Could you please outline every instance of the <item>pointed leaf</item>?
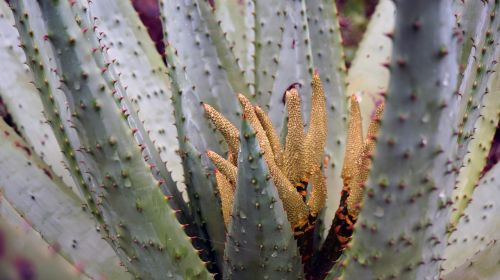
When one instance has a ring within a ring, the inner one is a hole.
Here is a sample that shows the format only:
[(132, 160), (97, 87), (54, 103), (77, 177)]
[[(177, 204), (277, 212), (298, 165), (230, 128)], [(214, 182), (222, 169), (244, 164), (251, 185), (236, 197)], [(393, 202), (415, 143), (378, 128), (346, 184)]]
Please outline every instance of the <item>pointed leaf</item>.
[(480, 111), (480, 116), (476, 121), (474, 129), (474, 137), (469, 143), (467, 149), (468, 151), (464, 158), (457, 181), (457, 185), (453, 193), (454, 199), (454, 212), (451, 219), (451, 224), (456, 225), (463, 213), (473, 195), (476, 186), (487, 162), (487, 158), (493, 143), (494, 136), (500, 119), (500, 64), (497, 64), (495, 73), (489, 78), (488, 92), (483, 98), (483, 105)]
[[(447, 237), (446, 228), (451, 211), (451, 195), (456, 177), (450, 164), (456, 153), (456, 137), (453, 133), (457, 118), (457, 100), (454, 93), (458, 72), (456, 42), (453, 33), (454, 20), (451, 11), (451, 1), (424, 0), (420, 1), (403, 0), (398, 2), (396, 9), (396, 29), (394, 33), (394, 46), (392, 54), (390, 86), (371, 171), (366, 187), (364, 202), (347, 255), (346, 268), (343, 277), (347, 279), (360, 279), (368, 275), (374, 278), (421, 279), (438, 275)], [(401, 65), (400, 60), (407, 62)]]
[(38, 90), (32, 84), (33, 77), (30, 70), (26, 66), (25, 56), (23, 51), (20, 46), (19, 38), (19, 34), (14, 25), (14, 20), (12, 12), (5, 1), (0, 1), (0, 47), (3, 51), (0, 51), (0, 81), (0, 98), (5, 105), (17, 128), (23, 137), (27, 141), (37, 154), (41, 156), (54, 170), (58, 176), (63, 176), (64, 182), (78, 192), (68, 170), (65, 166), (64, 157), (48, 122), (41, 103)]
[(285, 24), (279, 53), (277, 69), (275, 75), (275, 79), (269, 103), (269, 116), (273, 122), (275, 128), (279, 131), (282, 127), (281, 120), (284, 109), (283, 96), (288, 88), (293, 84), (297, 83), (301, 86), (299, 92), (302, 102), (302, 114), (307, 121), (309, 119), (311, 92), (311, 84), (313, 68), (312, 54), (310, 44), (310, 39), (307, 21), (306, 10), (306, 1), (300, 0), (298, 1), (288, 1), (285, 10)]
[[(227, 39), (241, 68), (245, 72), (246, 78), (253, 67), (253, 61), (249, 57), (248, 45), (251, 43), (248, 37), (248, 33), (251, 32), (246, 14), (249, 6), (244, 1), (224, 0), (215, 0), (215, 15), (218, 21), (220, 21), (221, 28), (226, 35), (227, 33)], [(249, 82), (251, 79), (247, 79)]]
[(350, 96), (354, 94), (359, 97), (363, 121), (363, 131), (367, 131), (371, 116), (375, 109), (376, 105), (383, 101), (382, 93), (386, 93), (389, 82), (389, 70), (383, 65), (389, 62), (392, 49), (392, 42), (389, 36), (394, 31), (395, 6), (393, 2), (389, 0), (384, 0), (379, 2), (371, 18), (362, 40), (357, 50), (351, 66), (347, 75), (347, 95)]
[[(186, 77), (189, 81), (190, 85), (201, 101), (209, 104), (233, 122), (238, 119), (240, 112), (236, 97), (236, 92), (241, 91), (247, 95), (247, 91), (243, 75), (237, 64), (233, 54), (229, 50), (220, 28), (206, 1), (188, 0), (184, 1), (162, 1), (160, 5), (164, 26), (166, 44), (171, 46), (175, 50), (177, 57), (172, 66), (182, 69), (190, 74)], [(200, 110), (200, 107), (185, 107), (184, 111)], [(181, 88), (186, 88), (181, 78), (178, 82)], [(200, 150), (205, 147), (196, 147)]]
[(487, 248), (478, 252), (466, 263), (458, 267), (448, 274), (445, 274), (443, 278), (445, 280), (494, 280), (499, 279), (500, 275), (499, 265), (498, 261), (498, 257), (500, 254), (500, 242), (491, 242)]
[(290, 225), (277, 191), (269, 175), (269, 171), (259, 147), (255, 132), (245, 119), (242, 125), (241, 149), (238, 160), (238, 180), (233, 208), (232, 220), (229, 226), (225, 252), (225, 279), (296, 279), (301, 277), (302, 267), (299, 253)]
[(50, 44), (57, 50), (57, 71), (61, 76), (63, 82), (61, 86), (68, 101), (68, 110), (72, 113), (71, 122), (76, 131), (82, 146), (80, 167), (88, 176), (94, 199), (98, 200), (103, 219), (106, 224), (105, 229), (110, 236), (111, 243), (119, 254), (126, 267), (138, 277), (157, 279), (169, 274), (178, 279), (193, 277), (208, 279), (212, 278), (197, 254), (159, 188), (159, 182), (155, 180), (143, 159), (142, 154), (133, 137), (134, 132), (126, 121), (126, 111), (121, 111), (114, 94), (114, 88), (110, 87), (108, 78), (115, 76), (107, 73), (113, 69), (98, 66), (107, 60), (105, 56), (99, 56), (99, 47), (89, 34), (93, 29), (81, 29), (79, 17), (73, 14), (72, 7), (68, 2), (37, 2), (40, 6), (14, 1), (16, 8), (16, 23), (29, 26), (29, 10), (39, 8), (48, 30)]
[(127, 89), (127, 93), (133, 106), (137, 111), (138, 117), (143, 124), (161, 157), (171, 171), (173, 179), (178, 182), (182, 182), (184, 178), (180, 157), (177, 152), (179, 148), (171, 100), (172, 95), (166, 67), (147, 32), (146, 28), (140, 20), (130, 1), (93, 1), (90, 5), (90, 16), (96, 19), (97, 32), (102, 33), (102, 42), (108, 48), (107, 52), (110, 60), (116, 60), (114, 65), (122, 83)]
[(85, 264), (84, 272), (90, 276), (98, 278), (104, 276), (108, 278), (119, 277), (129, 277), (123, 268), (119, 266), (119, 260), (109, 245), (102, 239), (101, 230), (95, 223), (82, 205), (80, 199), (59, 178), (55, 177), (52, 171), (2, 119), (0, 119), (0, 129), (2, 138), (0, 142), (0, 190), (4, 199), (37, 231), (41, 234), (45, 241), (58, 250), (61, 255), (74, 265), (81, 263)]
[[(2, 249), (0, 260), (0, 279), (18, 279), (17, 276), (23, 272), (33, 275), (38, 279), (57, 279), (80, 280), (90, 280), (91, 278), (80, 269), (86, 267), (83, 262), (79, 263), (75, 266), (71, 264), (55, 251), (46, 241), (42, 239), (41, 235), (32, 228), (12, 207), (6, 200), (0, 197), (0, 242)], [(125, 273), (120, 277), (128, 277)]]
[[(444, 254), (443, 274), (457, 275), (455, 269), (465, 272), (468, 271), (478, 271), (481, 275), (481, 269), (476, 265), (484, 265), (484, 276), (488, 275), (487, 273), (495, 271), (498, 276), (498, 255), (494, 256), (495, 261), (488, 263), (482, 251), (487, 250), (493, 250), (498, 252), (498, 246), (500, 238), (500, 233), (498, 229), (500, 226), (500, 219), (498, 215), (500, 208), (500, 164), (497, 163), (481, 180), (473, 194), (473, 199), (463, 213), (463, 217), (457, 225), (456, 230), (449, 236), (448, 245)], [(477, 263), (478, 259), (484, 260)], [(468, 264), (472, 264), (470, 268)]]
[(254, 44), (249, 46), (248, 50), (250, 62), (252, 66), (250, 78), (254, 88), (253, 89), (252, 102), (256, 102), (259, 106), (267, 110), (272, 93), (274, 95), (273, 88), (276, 77), (276, 73), (279, 62), (283, 34), (285, 26), (286, 1), (262, 1), (250, 0), (247, 4), (248, 6), (245, 15), (250, 31), (247, 38)]
[(460, 144), (458, 152), (458, 161), (463, 161), (469, 145), (474, 135), (474, 129), (476, 122), (480, 117), (481, 109), (484, 104), (484, 97), (490, 90), (488, 87), (488, 82), (492, 77), (500, 56), (500, 15), (500, 1), (489, 1), (483, 4), (488, 6), (486, 22), (477, 33), (470, 35), (474, 37), (464, 39), (473, 41), (473, 46), (465, 66), (461, 64), (461, 76), (463, 77), (457, 89), (457, 94), (461, 100), (459, 110), (460, 121), (458, 131), (458, 143)]
[[(223, 218), (221, 210), (222, 208), (219, 198), (217, 196), (217, 190), (214, 179), (208, 167), (208, 159), (204, 158), (193, 146), (190, 142), (186, 141), (185, 143), (181, 143), (181, 146), (185, 152), (183, 161), (186, 177), (186, 183), (189, 187), (188, 194), (193, 215), (196, 219), (194, 222), (199, 224), (206, 231), (205, 240), (215, 253), (215, 259), (217, 263), (222, 264), (224, 250), (225, 230)], [(213, 252), (206, 252), (211, 254)]]

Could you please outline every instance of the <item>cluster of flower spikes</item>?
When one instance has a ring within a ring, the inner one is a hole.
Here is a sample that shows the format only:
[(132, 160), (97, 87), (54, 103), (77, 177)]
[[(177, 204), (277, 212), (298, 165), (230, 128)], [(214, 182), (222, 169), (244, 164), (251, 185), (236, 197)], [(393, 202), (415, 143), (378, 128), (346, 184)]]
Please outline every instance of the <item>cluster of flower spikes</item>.
[(350, 241), (362, 205), (364, 193), (364, 186), (368, 178), (372, 158), (375, 151), (376, 140), (384, 110), (384, 103), (378, 104), (371, 118), (367, 133), (366, 140), (363, 136), (362, 119), (358, 98), (353, 94), (350, 99), (350, 113), (347, 134), (345, 154), (341, 175), (343, 182), (340, 203), (329, 231), (315, 261), (307, 264), (305, 268), (316, 273), (327, 272), (338, 259)]
[[(340, 203), (333, 222), (327, 237), (328, 243), (334, 244), (335, 248), (330, 250), (340, 252), (347, 246), (351, 238), (355, 224), (359, 214), (363, 200), (365, 185), (367, 181), (370, 169), (372, 158), (375, 151), (376, 144), (376, 140), (384, 110), (384, 103), (377, 104), (369, 125), (366, 140), (363, 135), (361, 110), (357, 97), (352, 95), (350, 101), (351, 106), (347, 134), (345, 154), (341, 175), (343, 182)], [(328, 254), (327, 258), (332, 258), (336, 254)]]
[[(312, 81), (311, 116), (307, 133), (304, 130), (304, 123), (302, 119), (300, 95), (294, 86), (285, 92), (285, 100), (288, 113), (287, 132), (284, 148), (267, 114), (258, 106), (254, 106), (247, 98), (240, 94), (238, 96), (245, 117), (256, 132), (257, 139), (270, 172), (270, 177), (274, 182), (292, 228), (297, 232), (313, 224), (320, 210), (325, 206), (327, 194), (326, 187), (326, 181), (321, 166), (327, 134), (327, 123), (326, 104), (324, 92), (318, 73), (314, 73)], [(237, 160), (239, 148), (240, 134), (237, 128), (221, 114), (208, 104), (204, 104), (206, 114), (223, 136), (228, 146), (228, 157), (224, 158), (212, 151), (207, 151), (208, 156), (216, 167), (216, 177), (217, 185), (221, 198), (224, 221), (227, 227), (231, 218), (232, 207), (237, 179)], [(311, 183), (311, 192), (308, 199), (306, 190), (309, 183)]]
[[(300, 96), (295, 86), (285, 92), (285, 100), (288, 114), (287, 131), (284, 148), (268, 116), (259, 106), (254, 106), (243, 94), (238, 96), (245, 117), (252, 125), (270, 172), (270, 176), (276, 186), (291, 225), (296, 233), (303, 232), (305, 228), (313, 226), (319, 212), (325, 205), (327, 196), (326, 181), (322, 169), (322, 163), (327, 132), (327, 117), (324, 91), (318, 73), (314, 73), (311, 85), (312, 90), (309, 129), (305, 133), (301, 110)], [(346, 149), (342, 172), (343, 186), (340, 206), (337, 211), (332, 232), (342, 245), (346, 244), (358, 215), (363, 195), (363, 189), (369, 173), (371, 159), (376, 143), (375, 139), (379, 129), (384, 107), (383, 102), (377, 106), (369, 126), (366, 139), (363, 136), (361, 114), (357, 98), (353, 95), (351, 99), (351, 108), (348, 128)], [(238, 171), (237, 164), (240, 136), (238, 129), (221, 114), (208, 104), (203, 104), (206, 114), (224, 138), (228, 146), (228, 156), (225, 158), (212, 151), (207, 151), (207, 155), (216, 167), (215, 174), (218, 188), (221, 198), (224, 221), (227, 227), (231, 218)], [(307, 200), (307, 186), (311, 182), (310, 194)]]

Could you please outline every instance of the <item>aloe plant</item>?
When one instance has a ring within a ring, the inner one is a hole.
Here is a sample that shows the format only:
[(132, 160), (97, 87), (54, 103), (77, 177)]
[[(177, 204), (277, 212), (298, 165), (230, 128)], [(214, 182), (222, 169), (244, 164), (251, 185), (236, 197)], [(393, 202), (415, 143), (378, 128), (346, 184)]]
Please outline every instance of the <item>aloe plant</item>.
[(480, 1), (379, 1), (350, 69), (345, 66), (336, 8), (334, 0), (254, 1), (158, 1), (166, 51), (160, 56), (130, 1), (40, 0), (0, 0), (0, 96), (8, 117), (0, 121), (0, 278), (12, 279), (176, 279), (498, 279), (498, 217), (499, 163), (482, 174), (500, 116), (500, 86), (498, 70), (500, 25), (498, 0)]

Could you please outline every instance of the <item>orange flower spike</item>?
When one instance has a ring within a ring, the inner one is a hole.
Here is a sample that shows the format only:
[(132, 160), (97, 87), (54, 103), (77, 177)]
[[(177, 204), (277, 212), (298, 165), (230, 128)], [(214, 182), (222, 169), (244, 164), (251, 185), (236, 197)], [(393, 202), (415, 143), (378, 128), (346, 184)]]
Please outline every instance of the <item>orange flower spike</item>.
[(203, 106), (207, 116), (209, 118), (216, 128), (223, 136), (229, 148), (229, 158), (232, 164), (236, 165), (238, 155), (239, 147), (239, 132), (237, 128), (227, 119), (221, 114), (208, 104), (204, 103)]
[(250, 124), (256, 132), (256, 136), (262, 151), (264, 152), (264, 157), (268, 164), (271, 160), (274, 164), (274, 157), (270, 143), (268, 139), (265, 131), (256, 114), (253, 106), (249, 100), (243, 95), (239, 93), (238, 97), (241, 105), (243, 109), (244, 117), (248, 120)]
[(223, 217), (226, 228), (228, 227), (231, 219), (233, 205), (234, 197), (234, 191), (233, 187), (226, 177), (220, 172), (216, 168), (215, 173), (216, 181), (218, 190), (220, 195)]
[(363, 147), (363, 142), (362, 121), (360, 108), (359, 103), (355, 95), (352, 95), (350, 101), (351, 99), (351, 109), (349, 119), (347, 135), (346, 147), (343, 168), (341, 174), (343, 181), (345, 190), (349, 186), (351, 181), (356, 177), (359, 171), (359, 159), (361, 155)]
[(295, 188), (278, 167), (275, 163), (269, 164), (268, 162), (268, 166), (271, 177), (278, 191), (278, 194), (283, 203), (289, 221), (293, 229), (300, 228), (305, 225), (308, 221), (309, 210), (307, 206), (304, 202), (302, 196), (297, 192)]
[(327, 197), (326, 179), (320, 167), (318, 167), (314, 173), (313, 171), (311, 178), (312, 190), (309, 199), (307, 203), (310, 210), (311, 216), (316, 217), (321, 210), (325, 206)]
[(304, 158), (307, 163), (307, 176), (310, 176), (321, 164), (323, 158), (327, 135), (327, 120), (326, 103), (324, 91), (319, 75), (316, 71), (313, 75), (313, 79), (311, 85), (312, 89), (310, 121), (309, 128), (304, 143)]
[(265, 132), (271, 146), (276, 164), (280, 167), (283, 161), (283, 149), (278, 136), (273, 126), (271, 121), (266, 113), (259, 106), (255, 106), (255, 112)]
[(207, 155), (212, 162), (216, 167), (230, 182), (233, 185), (233, 189), (236, 184), (237, 172), (237, 167), (230, 162), (211, 150), (207, 151)]
[(305, 174), (304, 157), (303, 151), (304, 149), (304, 137), (305, 139), (304, 126), (301, 111), (301, 103), (299, 94), (296, 88), (294, 88), (287, 92), (286, 93), (286, 104), (288, 112), (288, 121), (287, 128), (288, 128), (285, 142), (284, 161), (284, 167), (283, 169), (286, 176), (294, 186), (299, 185)]
[(259, 120), (251, 103), (247, 98), (240, 94), (238, 97), (243, 108), (244, 116), (249, 122), (253, 129), (255, 130), (259, 145), (264, 153), (263, 156), (267, 163), (271, 177), (277, 189), (279, 196), (283, 203), (288, 219), (294, 229), (295, 228), (300, 227), (307, 223), (309, 211), (301, 196), (279, 168), (274, 160), (274, 156), (267, 136)]
[(362, 201), (364, 192), (364, 185), (367, 181), (370, 170), (371, 162), (372, 157), (375, 151), (376, 145), (376, 137), (377, 137), (384, 109), (384, 102), (376, 108), (374, 116), (369, 125), (367, 134), (367, 138), (364, 145), (362, 154), (360, 160), (359, 158), (360, 163), (358, 175), (352, 182), (349, 195), (347, 199), (347, 205), (349, 212), (353, 217), (357, 217), (360, 209), (360, 205)]

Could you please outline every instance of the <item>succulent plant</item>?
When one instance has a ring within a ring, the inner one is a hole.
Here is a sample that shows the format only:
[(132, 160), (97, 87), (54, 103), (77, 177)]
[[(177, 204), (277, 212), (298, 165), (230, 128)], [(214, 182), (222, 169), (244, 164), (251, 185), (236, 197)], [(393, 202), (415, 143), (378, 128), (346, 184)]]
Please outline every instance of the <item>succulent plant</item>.
[(335, 0), (251, 1), (221, 0), (159, 1), (165, 52), (160, 56), (130, 1), (78, 0), (0, 0), (0, 92), (2, 115), (0, 119), (0, 278), (11, 279), (262, 279), (495, 279), (499, 278), (498, 211), (500, 192), (500, 167), (498, 163), (483, 172), (500, 116), (500, 86), (497, 61), (500, 57), (500, 1), (379, 0), (349, 71), (345, 65)]

